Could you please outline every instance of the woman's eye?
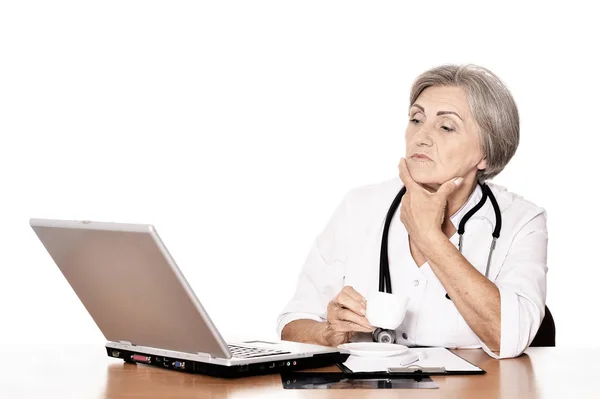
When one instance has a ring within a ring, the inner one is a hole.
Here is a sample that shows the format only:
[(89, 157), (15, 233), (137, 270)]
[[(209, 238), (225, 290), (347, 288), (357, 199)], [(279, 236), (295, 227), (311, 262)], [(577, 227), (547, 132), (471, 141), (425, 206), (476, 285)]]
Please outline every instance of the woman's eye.
[(410, 122), (414, 124), (418, 124), (422, 122), (421, 121), (415, 118), (411, 118), (413, 119), (410, 119)]
[(454, 129), (448, 126), (442, 126), (442, 129), (446, 131), (446, 132), (450, 132), (454, 131)]

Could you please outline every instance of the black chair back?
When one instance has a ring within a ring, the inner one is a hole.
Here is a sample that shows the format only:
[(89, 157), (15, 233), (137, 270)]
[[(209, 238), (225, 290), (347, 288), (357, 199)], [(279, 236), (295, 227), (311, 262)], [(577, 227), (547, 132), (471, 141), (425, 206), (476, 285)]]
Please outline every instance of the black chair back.
[(555, 347), (555, 338), (556, 332), (554, 319), (547, 306), (545, 308), (545, 315), (543, 319), (539, 329), (534, 339), (530, 345), (530, 347)]

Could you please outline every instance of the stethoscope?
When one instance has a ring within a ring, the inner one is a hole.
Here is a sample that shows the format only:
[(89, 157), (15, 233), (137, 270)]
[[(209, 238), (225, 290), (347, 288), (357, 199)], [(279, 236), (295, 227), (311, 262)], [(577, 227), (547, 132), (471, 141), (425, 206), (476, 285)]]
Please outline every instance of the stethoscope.
[[(495, 225), (492, 234), (493, 239), (489, 251), (485, 274), (486, 279), (488, 276), (492, 254), (496, 246), (496, 242), (500, 235), (502, 222), (500, 210), (496, 199), (488, 185), (484, 183), (478, 182), (482, 191), (482, 198), (460, 221), (458, 230), (459, 238), (459, 251), (462, 255), (463, 239), (463, 235), (465, 231), (465, 226), (468, 221), (485, 203), (489, 197), (494, 209), (495, 217)], [(402, 198), (406, 192), (406, 187), (403, 187), (393, 201), (387, 213), (381, 244), (379, 279), (379, 292), (392, 293), (388, 254), (388, 238), (390, 225), (396, 211), (400, 205)], [(372, 333), (374, 342), (393, 343), (396, 341), (395, 331), (378, 328)], [(450, 300), (450, 296), (446, 293), (445, 297)]]

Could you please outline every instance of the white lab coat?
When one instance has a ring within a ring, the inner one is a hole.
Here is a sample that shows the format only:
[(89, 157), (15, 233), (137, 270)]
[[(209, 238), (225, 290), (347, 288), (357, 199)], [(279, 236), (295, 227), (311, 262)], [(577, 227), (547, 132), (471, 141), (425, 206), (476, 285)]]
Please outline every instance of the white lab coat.
[[(445, 298), (446, 291), (427, 262), (419, 269), (410, 253), (407, 232), (399, 217), (400, 207), (390, 225), (388, 251), (393, 292), (410, 296), (410, 303), (404, 320), (396, 331), (397, 343), (409, 346), (440, 346), (452, 348), (481, 348), (494, 358), (508, 358), (520, 355), (533, 340), (544, 316), (546, 294), (547, 252), (546, 211), (495, 184), (488, 183), (499, 204), (502, 217), (501, 233), (493, 253), (488, 278), (499, 287), (501, 302), (501, 344), (499, 356), (493, 353), (472, 331), (451, 301)], [(349, 191), (313, 244), (299, 276), (295, 293), (278, 317), (277, 330), (279, 337), (285, 324), (298, 319), (326, 320), (327, 304), (348, 284), (366, 297), (370, 291), (378, 290), (381, 239), (387, 212), (394, 198), (402, 187), (401, 179), (395, 178), (380, 183), (363, 186)], [(484, 275), (495, 221), (495, 214), (489, 198), (483, 207), (468, 221), (463, 238), (463, 256)], [(464, 206), (450, 218), (457, 230), (461, 219), (482, 197), (481, 187), (477, 186)], [(356, 341), (372, 340), (371, 334), (359, 333), (351, 340)], [(458, 232), (450, 240), (458, 249)]]

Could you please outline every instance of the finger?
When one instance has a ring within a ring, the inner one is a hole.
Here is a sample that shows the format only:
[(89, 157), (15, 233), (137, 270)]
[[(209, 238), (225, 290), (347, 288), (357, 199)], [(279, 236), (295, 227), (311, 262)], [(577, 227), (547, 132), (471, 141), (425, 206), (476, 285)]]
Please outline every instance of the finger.
[(332, 329), (337, 332), (361, 332), (370, 333), (374, 330), (349, 321), (339, 321), (331, 323)]
[(347, 294), (354, 299), (362, 304), (366, 306), (366, 301), (364, 297), (359, 293), (351, 286), (346, 286), (343, 288), (343, 292)]
[(344, 292), (342, 291), (337, 298), (337, 302), (340, 306), (351, 310), (357, 314), (362, 315), (362, 316), (366, 315), (366, 306), (362, 305), (362, 303), (356, 300)]
[(337, 313), (337, 319), (345, 321), (349, 321), (367, 328), (371, 328), (374, 329), (374, 326), (371, 325), (366, 317), (357, 314), (347, 309), (340, 309)]
[(439, 188), (436, 194), (436, 196), (441, 197), (444, 199), (446, 199), (456, 190), (458, 186), (462, 183), (463, 179), (464, 178), (460, 177), (458, 178), (454, 178), (447, 181)]
[(400, 178), (408, 190), (415, 190), (422, 189), (420, 185), (412, 179), (405, 158), (402, 158), (399, 165), (399, 172)]

